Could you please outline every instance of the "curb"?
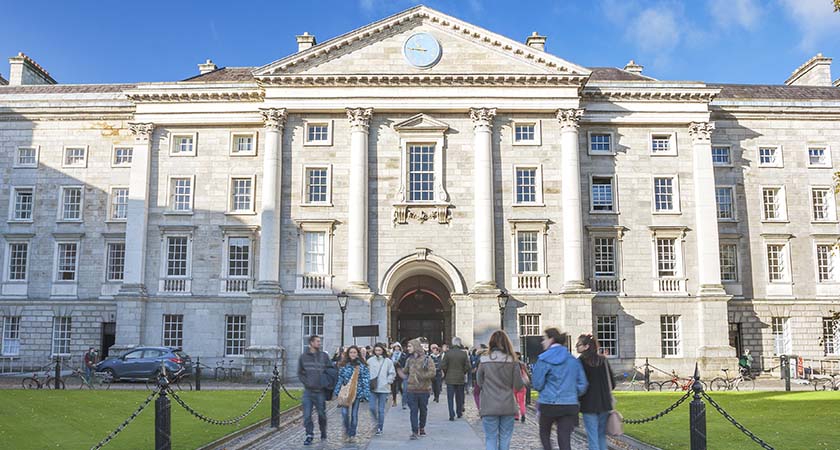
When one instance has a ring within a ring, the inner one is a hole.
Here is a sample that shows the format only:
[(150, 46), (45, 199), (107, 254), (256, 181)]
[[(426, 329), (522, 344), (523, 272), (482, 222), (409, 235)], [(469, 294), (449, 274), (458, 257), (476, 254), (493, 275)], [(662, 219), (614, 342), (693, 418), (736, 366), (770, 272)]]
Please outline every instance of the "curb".
[[(299, 404), (280, 413), (280, 425), (278, 429), (274, 429), (270, 428), (260, 433), (253, 438), (239, 445), (234, 448), (249, 448), (263, 439), (268, 435), (276, 432), (284, 430), (297, 419), (298, 414), (302, 414), (302, 405)], [(271, 418), (269, 417), (228, 434), (216, 440), (198, 448), (197, 450), (220, 450), (229, 448), (225, 444), (265, 426), (270, 423)]]

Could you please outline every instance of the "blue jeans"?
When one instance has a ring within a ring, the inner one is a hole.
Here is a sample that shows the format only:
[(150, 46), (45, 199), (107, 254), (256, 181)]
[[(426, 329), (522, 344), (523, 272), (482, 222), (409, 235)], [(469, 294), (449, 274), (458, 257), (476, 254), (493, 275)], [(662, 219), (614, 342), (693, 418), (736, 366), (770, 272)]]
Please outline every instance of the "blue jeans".
[(317, 411), (319, 428), (322, 437), (326, 435), (327, 426), (326, 419), (326, 415), (325, 394), (323, 390), (313, 390), (305, 389), (302, 398), (304, 424), (307, 438), (313, 436), (314, 430), (314, 424), (311, 417), (314, 404)]
[(430, 393), (409, 393), (404, 394), (407, 400), (410, 411), (410, 420), (412, 432), (413, 434), (417, 434), (421, 428), (425, 428), (428, 410), (427, 410)]
[(374, 420), (377, 424), (377, 430), (382, 430), (384, 425), (385, 407), (390, 393), (381, 393), (371, 392), (371, 398), (369, 404), (369, 409)]
[(407, 405), (407, 400), (406, 396), (408, 392), (407, 391), (407, 378), (402, 380), (402, 390), (401, 401), (401, 405), (404, 409)]
[(483, 416), (482, 421), (485, 437), (486, 450), (506, 450), (510, 448), (515, 421), (514, 416)]
[[(464, 384), (454, 385), (447, 384), (447, 402), (450, 419), (456, 416), (461, 417), (464, 407), (465, 397)], [(454, 409), (453, 406), (453, 400), (454, 402)]]
[(85, 366), (85, 376), (87, 383), (91, 383), (94, 371), (94, 368), (92, 367)]
[(358, 418), (358, 414), (360, 399), (357, 397), (350, 407), (340, 407), (341, 410), (345, 434), (350, 437), (355, 437), (357, 430)]
[(609, 414), (609, 412), (604, 412), (600, 413), (583, 413), (583, 419), (584, 425), (587, 435), (589, 450), (607, 450), (606, 425)]

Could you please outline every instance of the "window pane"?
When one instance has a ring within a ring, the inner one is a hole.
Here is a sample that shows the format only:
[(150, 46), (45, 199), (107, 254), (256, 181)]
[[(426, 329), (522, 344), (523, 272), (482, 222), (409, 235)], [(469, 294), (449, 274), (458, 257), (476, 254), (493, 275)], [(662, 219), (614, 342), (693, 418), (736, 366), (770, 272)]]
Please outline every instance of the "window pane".
[(34, 198), (32, 189), (28, 188), (15, 188), (14, 207), (14, 211), (13, 220), (32, 220)]
[(734, 219), (733, 192), (732, 187), (717, 187), (715, 191), (716, 192), (717, 212), (717, 219)]
[(781, 217), (780, 188), (764, 188), (762, 192), (764, 217), (769, 220), (776, 219), (780, 219)]
[(62, 220), (81, 220), (81, 210), (82, 192), (81, 188), (75, 187), (63, 188), (62, 197)]
[(832, 245), (817, 245), (816, 249), (818, 276), (818, 282), (830, 282), (837, 281), (838, 268), (837, 265), (838, 259), (837, 252)]
[(230, 237), (228, 247), (228, 276), (233, 277), (249, 277), (250, 246), (250, 239), (246, 237)]
[(613, 211), (613, 179), (610, 177), (592, 177), (592, 207), (593, 211)]
[(194, 149), (194, 139), (192, 135), (179, 135), (174, 137), (175, 144), (174, 147), (173, 152), (179, 154), (186, 154), (193, 153)]
[(409, 200), (418, 202), (435, 200), (434, 193), (434, 157), (435, 147), (432, 145), (411, 145), (409, 148)]
[(539, 271), (538, 264), (538, 232), (534, 231), (525, 231), (517, 233), (518, 243), (518, 273), (535, 273)]
[(609, 153), (612, 151), (611, 146), (611, 134), (604, 134), (594, 133), (590, 135), (590, 148), (591, 152), (600, 152)]
[(70, 355), (71, 331), (71, 317), (54, 317), (53, 322), (53, 333), (52, 354), (57, 355)]
[(615, 238), (594, 238), (594, 277), (611, 277), (616, 275), (615, 266)]
[(322, 349), (328, 348), (325, 342), (326, 337), (324, 335), (324, 314), (304, 314), (302, 317), (302, 332), (303, 348), (305, 352), (308, 347), (308, 341), (310, 336), (315, 335), (322, 337)]
[(65, 148), (65, 165), (70, 166), (84, 166), (85, 162), (85, 158), (86, 148)]
[(183, 315), (165, 314), (163, 317), (163, 331), (162, 346), (169, 347), (183, 348)]
[(535, 124), (515, 124), (515, 142), (530, 141), (535, 141)]
[(112, 242), (107, 245), (108, 254), (107, 265), (107, 281), (122, 281), (124, 277), (125, 261), (125, 242)]
[(37, 164), (37, 156), (36, 149), (32, 147), (18, 147), (18, 153), (17, 164), (21, 166), (33, 166)]
[(809, 165), (816, 166), (823, 166), (828, 165), (828, 156), (825, 148), (819, 147), (812, 147), (808, 149)]
[(672, 356), (679, 356), (681, 353), (681, 337), (680, 316), (672, 315), (663, 315), (660, 322), (661, 328), (661, 343), (662, 355), (663, 357)]
[(188, 238), (186, 237), (176, 236), (178, 237), (168, 237), (167, 242), (167, 276), (176, 277), (187, 276), (187, 262)]
[(234, 135), (234, 140), (233, 153), (249, 153), (253, 152), (253, 135)]
[(729, 147), (712, 147), (712, 160), (714, 165), (727, 165), (731, 164), (731, 152)]
[(232, 181), (231, 193), (232, 191), (232, 211), (250, 211), (252, 202), (252, 180), (249, 178), (234, 178)]
[(518, 168), (516, 171), (516, 203), (535, 203), (537, 200), (537, 168)]
[(652, 153), (662, 153), (669, 152), (671, 148), (671, 137), (668, 135), (653, 135), (652, 138)]
[(242, 315), (226, 316), (226, 323), (225, 356), (231, 356), (244, 355), (244, 350), (246, 346), (246, 316)]
[(9, 281), (25, 281), (27, 277), (28, 253), (28, 243), (24, 242), (13, 242), (9, 244), (9, 268), (8, 273)]
[(737, 250), (737, 244), (720, 244), (720, 260), (721, 280), (725, 282), (738, 282)]
[(306, 232), (304, 238), (305, 251), (304, 272), (314, 274), (326, 274), (326, 269), (325, 257), (326, 255), (326, 232)]
[(835, 337), (840, 329), (840, 321), (832, 317), (823, 317), (823, 329), (822, 338), (824, 353), (825, 356), (835, 356), (840, 354), (840, 347), (835, 339)]
[(129, 192), (128, 188), (113, 188), (111, 195), (111, 218), (119, 220), (128, 218), (127, 217), (128, 196)]
[(784, 257), (784, 245), (778, 244), (767, 244), (767, 257), (769, 281), (782, 281), (786, 279), (786, 271)]
[(830, 220), (831, 196), (828, 188), (812, 188), (811, 195), (812, 193), (812, 200), (813, 220), (819, 221), (824, 220)]
[(328, 172), (327, 168), (310, 168), (306, 170), (307, 196), (307, 203), (326, 203), (328, 200)]
[(58, 243), (57, 279), (59, 281), (75, 281), (76, 277), (77, 253), (77, 243)]
[(2, 340), (0, 343), (0, 353), (4, 356), (17, 356), (20, 352), (20, 316), (3, 316), (0, 325), (0, 329), (2, 329)]
[(597, 316), (596, 321), (596, 337), (601, 349), (601, 353), (607, 356), (618, 356), (618, 325), (617, 316)]
[(133, 157), (133, 147), (118, 147), (114, 149), (114, 165), (130, 165), (132, 161)]
[(775, 147), (759, 147), (759, 159), (760, 165), (775, 165), (777, 162), (777, 157), (778, 149)]
[(190, 211), (192, 207), (191, 197), (192, 193), (191, 184), (192, 178), (174, 178), (172, 180), (173, 188), (172, 186), (173, 198), (173, 209), (176, 211)]
[(654, 178), (654, 191), (655, 211), (670, 211), (674, 210), (674, 179), (669, 177), (667, 178)]

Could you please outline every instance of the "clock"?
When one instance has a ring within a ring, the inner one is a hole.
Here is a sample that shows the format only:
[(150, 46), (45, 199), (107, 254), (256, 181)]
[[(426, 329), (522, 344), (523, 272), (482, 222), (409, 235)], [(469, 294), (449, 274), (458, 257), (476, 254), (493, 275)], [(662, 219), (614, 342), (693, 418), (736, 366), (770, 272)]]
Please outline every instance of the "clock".
[(418, 68), (427, 68), (431, 67), (437, 63), (441, 56), (441, 47), (439, 42), (429, 33), (421, 32), (412, 35), (406, 40), (403, 49), (404, 55), (408, 63)]

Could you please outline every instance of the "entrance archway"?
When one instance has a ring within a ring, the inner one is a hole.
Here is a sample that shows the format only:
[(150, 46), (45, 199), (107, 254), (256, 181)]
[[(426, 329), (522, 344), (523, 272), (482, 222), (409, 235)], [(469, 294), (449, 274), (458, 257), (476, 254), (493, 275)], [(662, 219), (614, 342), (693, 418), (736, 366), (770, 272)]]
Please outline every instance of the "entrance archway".
[(451, 340), (454, 310), (449, 291), (443, 283), (434, 277), (423, 275), (418, 275), (404, 279), (396, 288), (393, 293), (390, 307), (390, 336), (404, 345), (411, 339), (425, 337), (432, 343), (442, 344)]

